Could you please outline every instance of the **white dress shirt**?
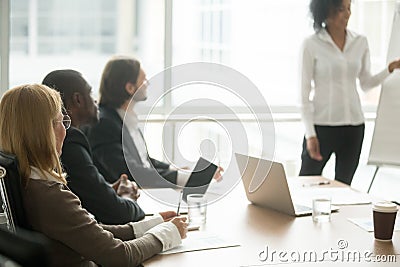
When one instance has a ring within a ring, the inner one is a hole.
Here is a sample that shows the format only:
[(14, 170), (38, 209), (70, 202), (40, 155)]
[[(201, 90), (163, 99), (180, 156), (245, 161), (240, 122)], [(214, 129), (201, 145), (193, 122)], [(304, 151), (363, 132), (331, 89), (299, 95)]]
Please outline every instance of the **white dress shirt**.
[(148, 153), (145, 141), (139, 129), (138, 124), (138, 118), (136, 114), (132, 109), (128, 111), (126, 111), (126, 117), (125, 114), (125, 110), (120, 109), (116, 109), (119, 115), (124, 122), (125, 126), (130, 134), (132, 139), (135, 144), (144, 167), (146, 168), (150, 168), (151, 166), (148, 156)]
[[(362, 112), (360, 99), (357, 90), (356, 80), (358, 77), (361, 88), (365, 91), (378, 85), (390, 74), (387, 68), (375, 75), (370, 74), (370, 54), (367, 39), (363, 36), (347, 30), (345, 44), (342, 52), (325, 29), (321, 29), (319, 32), (314, 34), (305, 40), (303, 44), (302, 56), (301, 81), (301, 109), (302, 117), (305, 127), (305, 132), (306, 138), (316, 136), (314, 125), (325, 125), (329, 126), (350, 125), (358, 125), (364, 123), (364, 117)], [(314, 95), (310, 100), (312, 90)]]
[[(122, 109), (117, 109), (117, 111), (122, 120), (124, 120), (124, 123), (128, 130), (135, 144), (144, 167), (147, 168), (153, 168), (149, 160), (148, 152), (146, 144), (142, 134), (138, 126), (138, 118), (136, 114), (133, 109), (129, 109), (126, 111)], [(185, 186), (190, 176), (190, 172), (177, 170), (177, 185)], [(170, 165), (170, 169), (175, 170), (171, 167)], [(125, 115), (126, 112), (126, 117)]]
[(182, 243), (178, 228), (170, 221), (168, 222), (163, 222), (162, 216), (158, 214), (149, 218), (145, 218), (144, 220), (137, 222), (129, 223), (133, 229), (135, 234), (135, 237), (138, 238), (142, 237), (144, 234), (148, 233), (152, 234), (162, 243), (163, 247), (163, 251), (165, 251), (175, 247)]

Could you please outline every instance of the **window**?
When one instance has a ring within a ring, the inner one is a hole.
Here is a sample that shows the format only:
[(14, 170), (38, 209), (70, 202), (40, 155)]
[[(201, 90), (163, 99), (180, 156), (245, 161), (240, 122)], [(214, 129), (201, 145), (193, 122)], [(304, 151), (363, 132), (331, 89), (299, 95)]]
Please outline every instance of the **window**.
[[(102, 70), (108, 59), (114, 54), (125, 54), (134, 56), (143, 61), (145, 69), (150, 76), (163, 70), (164, 6), (164, 1), (152, 0), (136, 0), (130, 1), (116, 0), (72, 0), (68, 1), (58, 0), (10, 0), (11, 8), (10, 83), (10, 87), (25, 83), (40, 82), (51, 70), (69, 68), (82, 72), (94, 89), (94, 95), (96, 96)], [(152, 92), (155, 96), (161, 92)]]
[[(313, 32), (308, 12), (309, 0), (284, 0), (280, 1), (258, 0), (173, 0), (173, 12), (171, 17), (173, 46), (171, 51), (164, 51), (165, 1), (157, 0), (114, 1), (110, 0), (73, 0), (69, 1), (57, 0), (12, 0), (11, 7), (10, 86), (30, 82), (39, 82), (49, 71), (59, 68), (76, 68), (84, 74), (95, 88), (97, 88), (102, 68), (109, 57), (115, 54), (125, 54), (137, 56), (143, 63), (149, 77), (163, 70), (164, 66), (164, 53), (172, 53), (172, 65), (198, 61), (215, 62), (229, 66), (241, 72), (257, 85), (271, 106), (295, 106), (297, 102), (297, 81), (299, 48), (303, 39)], [(395, 0), (359, 0), (353, 2), (352, 15), (349, 28), (367, 36), (370, 44), (373, 71), (377, 72), (384, 67), (394, 8)], [(376, 105), (379, 91), (375, 91), (363, 97), (364, 103)], [(172, 95), (172, 105), (178, 105), (183, 101), (180, 95)], [(150, 95), (160, 95), (163, 89), (158, 89)]]
[[(71, 68), (81, 72), (92, 86), (96, 98), (101, 72), (106, 62), (114, 54), (124, 54), (134, 56), (140, 59), (149, 78), (160, 72), (169, 64), (175, 65), (198, 61), (220, 63), (241, 72), (255, 84), (273, 110), (297, 112), (298, 78), (298, 57), (302, 40), (313, 32), (308, 9), (309, 0), (144, 0), (11, 0), (11, 33), (9, 77), (11, 87), (25, 83), (40, 82), (48, 72), (56, 69)], [(166, 101), (159, 101), (153, 112), (158, 117), (150, 121), (148, 138), (156, 139), (160, 142), (148, 142), (149, 149), (156, 158), (162, 158), (165, 152), (174, 158), (179, 158), (178, 151), (186, 158), (193, 158), (199, 151), (180, 151), (178, 135), (182, 128), (183, 121), (191, 116), (186, 109), (178, 109), (192, 100), (203, 98), (214, 100), (214, 105), (243, 107), (243, 103), (216, 84), (186, 84), (169, 94)], [(349, 28), (368, 37), (371, 53), (372, 71), (377, 72), (384, 68), (396, 0), (356, 0), (353, 4)], [(197, 144), (195, 140), (208, 139), (216, 143), (215, 150), (227, 145), (227, 140), (217, 125), (198, 120), (186, 130), (184, 139)], [(141, 103), (140, 114), (144, 114), (169, 86), (151, 87), (148, 101)], [(379, 89), (367, 94), (361, 93), (364, 106), (376, 106), (379, 95)], [(200, 114), (214, 111), (210, 101), (191, 103)], [(299, 117), (297, 113), (294, 119), (286, 117), (280, 120), (289, 123), (277, 127), (277, 131), (287, 125), (300, 132)], [(174, 109), (183, 116), (164, 125), (161, 118)], [(250, 132), (248, 136), (255, 137), (255, 130), (249, 125)], [(298, 136), (288, 143), (300, 143)], [(159, 131), (165, 140), (173, 140), (169, 143), (161, 141)], [(281, 139), (277, 139), (277, 147), (283, 147)], [(258, 147), (256, 143), (249, 146), (255, 151)], [(172, 4), (172, 14), (168, 13), (169, 4)], [(238, 109), (241, 113), (247, 113), (247, 109)], [(170, 46), (166, 44), (166, 40), (172, 40)]]
[[(298, 86), (298, 59), (301, 44), (305, 37), (313, 33), (312, 24), (308, 9), (309, 0), (287, 0), (281, 1), (251, 0), (247, 1), (235, 0), (175, 0), (173, 18), (173, 64), (201, 61), (221, 63), (240, 71), (254, 82), (263, 94), (269, 104), (273, 106), (293, 106), (297, 104)], [(394, 0), (381, 1), (376, 0), (353, 1), (352, 13), (349, 28), (368, 37), (371, 51), (372, 65), (373, 72), (377, 72), (384, 68), (387, 48), (395, 4)], [(377, 104), (378, 92), (375, 91), (363, 97), (364, 104)], [(180, 94), (172, 97), (178, 100), (174, 103), (180, 103)]]

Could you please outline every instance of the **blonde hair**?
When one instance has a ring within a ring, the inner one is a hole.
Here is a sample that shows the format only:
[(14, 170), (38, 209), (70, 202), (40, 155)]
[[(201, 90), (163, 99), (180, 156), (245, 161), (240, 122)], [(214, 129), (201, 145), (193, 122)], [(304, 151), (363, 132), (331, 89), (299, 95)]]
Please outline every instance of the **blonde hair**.
[(45, 176), (50, 175), (61, 182), (66, 184), (56, 146), (56, 139), (53, 127), (54, 121), (62, 110), (62, 101), (58, 92), (44, 85), (33, 84), (19, 86), (9, 90), (3, 95), (0, 104), (0, 146), (4, 152), (11, 153), (17, 156), (19, 164), (19, 170), (24, 184), (26, 184), (31, 173), (30, 166), (36, 167)]

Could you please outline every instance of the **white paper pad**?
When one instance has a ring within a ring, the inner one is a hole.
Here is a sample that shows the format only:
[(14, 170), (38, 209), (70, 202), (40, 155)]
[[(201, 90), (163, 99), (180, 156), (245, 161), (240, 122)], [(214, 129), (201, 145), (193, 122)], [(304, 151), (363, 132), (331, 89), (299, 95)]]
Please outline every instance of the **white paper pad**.
[(322, 195), (331, 197), (333, 205), (347, 205), (368, 204), (378, 200), (372, 196), (366, 193), (358, 192), (349, 188), (345, 188), (333, 187), (331, 188), (328, 187), (324, 188), (313, 188), (295, 189), (290, 191), (295, 201), (295, 203), (299, 203), (304, 205), (311, 206), (312, 200), (314, 197)]
[[(364, 218), (348, 218), (349, 221), (355, 224), (365, 230), (369, 232), (373, 232), (374, 231), (373, 218), (371, 217), (368, 217)], [(394, 231), (400, 231), (400, 220), (399, 213), (396, 218), (394, 229)]]
[(217, 235), (201, 231), (194, 231), (187, 234), (187, 238), (182, 240), (182, 244), (177, 247), (161, 253), (159, 254), (173, 254), (186, 252), (212, 249), (232, 247), (241, 246), (236, 242), (229, 241), (218, 236)]

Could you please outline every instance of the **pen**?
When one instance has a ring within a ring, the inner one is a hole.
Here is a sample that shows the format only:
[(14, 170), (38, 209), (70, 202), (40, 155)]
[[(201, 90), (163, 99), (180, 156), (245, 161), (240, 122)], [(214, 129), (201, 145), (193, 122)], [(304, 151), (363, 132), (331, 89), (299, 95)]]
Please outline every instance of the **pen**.
[(330, 181), (322, 181), (320, 182), (313, 183), (307, 184), (303, 184), (304, 187), (309, 186), (316, 186), (325, 185), (329, 185), (330, 183)]
[(177, 211), (177, 216), (181, 215), (179, 214), (180, 208), (181, 203), (183, 194), (183, 190), (181, 190), (179, 198), (178, 206)]

